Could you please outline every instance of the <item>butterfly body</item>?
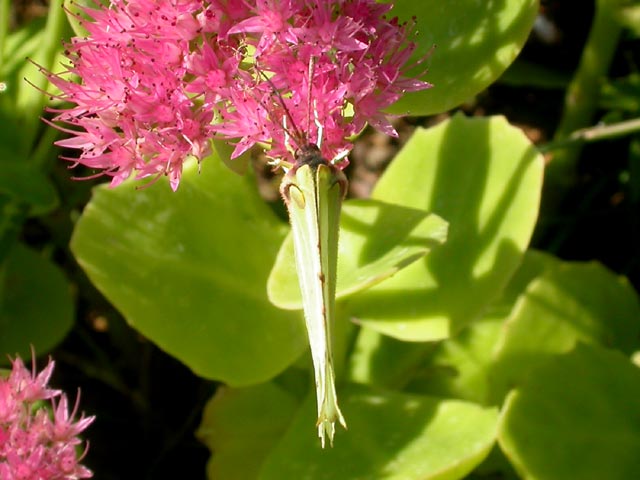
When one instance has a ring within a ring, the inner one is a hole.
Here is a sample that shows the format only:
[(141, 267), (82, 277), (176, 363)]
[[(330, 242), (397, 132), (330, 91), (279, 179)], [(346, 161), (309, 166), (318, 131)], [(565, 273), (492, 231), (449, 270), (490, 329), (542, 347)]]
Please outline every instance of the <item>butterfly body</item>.
[(332, 332), (335, 319), (335, 293), (337, 274), (338, 236), (341, 205), (347, 189), (347, 179), (339, 168), (322, 156), (319, 146), (307, 142), (295, 152), (293, 164), (284, 177), (280, 190), (288, 210), (291, 223), (296, 264), (304, 311), (305, 321), (309, 336), (315, 375), (318, 415), (318, 434), (324, 447), (326, 435), (332, 445), (335, 431), (335, 422), (346, 425), (337, 403), (332, 354)]
[(318, 146), (309, 142), (298, 149), (295, 154), (295, 166), (309, 165), (312, 169), (316, 169), (320, 165), (329, 165), (330, 163), (327, 159), (323, 157)]
[[(337, 273), (338, 240), (341, 206), (347, 190), (348, 181), (341, 169), (322, 155), (321, 146), (323, 127), (318, 119), (312, 96), (315, 60), (309, 62), (307, 102), (307, 129), (300, 129), (296, 123), (282, 96), (275, 87), (274, 94), (284, 113), (282, 122), (287, 150), (293, 154), (293, 163), (276, 160), (275, 165), (286, 165), (286, 172), (279, 189), (288, 211), (292, 230), (296, 267), (314, 369), (318, 417), (316, 426), (322, 447), (325, 447), (325, 435), (332, 446), (336, 421), (346, 428), (346, 424), (337, 402), (332, 350), (332, 334), (335, 318), (335, 297)], [(307, 133), (312, 123), (312, 113), (318, 128), (317, 143), (311, 142)]]

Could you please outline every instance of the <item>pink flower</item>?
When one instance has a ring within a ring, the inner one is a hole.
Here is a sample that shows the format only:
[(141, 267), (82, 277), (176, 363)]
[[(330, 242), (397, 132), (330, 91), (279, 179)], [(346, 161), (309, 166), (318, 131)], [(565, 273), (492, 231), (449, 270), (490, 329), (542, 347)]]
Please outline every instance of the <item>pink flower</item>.
[(57, 142), (59, 146), (81, 150), (78, 162), (112, 177), (112, 185), (117, 185), (134, 173), (138, 178), (168, 174), (172, 188), (177, 189), (184, 161), (191, 156), (201, 159), (210, 153), (210, 125), (214, 115), (211, 107), (203, 108), (202, 100), (187, 90), (191, 75), (187, 68), (192, 45), (198, 42), (202, 34), (201, 14), (203, 2), (194, 1), (138, 0), (129, 2), (113, 1), (113, 7), (99, 10), (86, 9), (95, 21), (84, 24), (91, 36), (84, 38), (74, 38), (65, 50), (71, 64), (67, 71), (82, 80), (77, 84), (61, 75), (48, 74), (50, 81), (62, 91), (62, 98), (76, 105), (68, 109), (56, 112), (55, 122), (69, 125), (74, 137)]
[[(73, 420), (77, 412), (78, 402), (69, 414), (67, 396), (60, 391), (51, 389), (47, 385), (54, 367), (54, 362), (50, 360), (47, 366), (41, 373), (30, 372), (17, 357), (12, 363), (12, 370), (7, 378), (0, 378), (0, 479), (5, 480), (72, 480), (92, 477), (92, 472), (79, 463), (83, 455), (79, 456), (76, 447), (82, 443), (78, 435), (92, 423), (95, 417), (81, 417), (78, 421)], [(53, 414), (40, 404), (43, 400), (51, 400)]]
[(227, 31), (226, 41), (240, 45), (243, 51), (254, 52), (239, 65), (249, 65), (229, 83), (227, 93), (217, 105), (222, 121), (211, 128), (225, 137), (241, 137), (232, 156), (237, 157), (256, 143), (267, 143), (270, 149), (269, 155), (274, 159), (291, 158), (291, 151), (310, 143), (320, 145), (322, 156), (331, 159), (343, 156), (353, 147), (350, 138), (359, 133), (367, 123), (388, 134), (397, 135), (382, 111), (398, 100), (404, 92), (429, 88), (429, 83), (407, 78), (402, 74), (415, 45), (407, 40), (411, 33), (411, 24), (400, 25), (396, 19), (386, 21), (383, 16), (391, 7), (371, 0), (327, 0), (322, 2), (306, 0), (258, 0), (249, 17)]
[[(66, 47), (66, 56), (70, 62), (67, 72), (60, 74), (45, 73), (61, 92), (60, 98), (73, 104), (69, 108), (57, 111), (53, 123), (73, 136), (56, 144), (81, 151), (78, 159), (67, 159), (112, 177), (114, 187), (128, 177), (169, 176), (172, 189), (177, 189), (184, 161), (190, 157), (201, 160), (211, 153), (210, 140), (214, 135), (236, 141), (235, 158), (257, 143), (266, 146), (272, 159), (292, 159), (291, 152), (309, 143), (320, 145), (323, 156), (332, 159), (343, 156), (353, 147), (349, 139), (360, 132), (367, 123), (388, 134), (396, 134), (383, 111), (405, 92), (429, 88), (429, 83), (404, 76), (405, 66), (416, 46), (410, 41), (413, 25), (383, 18), (392, 6), (371, 0), (112, 0), (108, 8), (84, 10), (93, 20), (84, 24), (90, 35), (86, 38), (74, 38)], [(81, 79), (76, 84), (68, 74)]]

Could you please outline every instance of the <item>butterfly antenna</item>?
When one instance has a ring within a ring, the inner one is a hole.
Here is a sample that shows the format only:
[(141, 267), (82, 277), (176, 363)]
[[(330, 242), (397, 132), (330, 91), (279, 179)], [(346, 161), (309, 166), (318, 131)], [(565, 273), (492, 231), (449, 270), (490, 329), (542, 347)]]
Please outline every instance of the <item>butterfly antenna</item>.
[[(287, 119), (290, 121), (291, 126), (287, 128), (286, 122), (283, 122), (282, 127), (285, 132), (292, 138), (295, 140), (298, 148), (304, 145), (305, 141), (305, 137), (304, 135), (297, 126), (280, 92), (269, 77), (255, 64), (255, 68), (258, 73), (268, 84), (272, 88), (272, 93), (276, 95)], [(260, 101), (262, 107), (269, 111), (269, 109)]]
[(315, 56), (311, 56), (309, 62), (308, 72), (308, 76), (307, 80), (308, 82), (307, 99), (307, 132), (310, 132), (311, 126), (312, 102), (312, 87), (314, 75), (316, 60)]

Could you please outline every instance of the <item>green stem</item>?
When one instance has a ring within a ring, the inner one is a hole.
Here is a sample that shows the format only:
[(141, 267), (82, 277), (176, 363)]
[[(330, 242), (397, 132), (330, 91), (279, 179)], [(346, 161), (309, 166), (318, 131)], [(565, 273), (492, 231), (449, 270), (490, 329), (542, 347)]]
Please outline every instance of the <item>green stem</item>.
[[(19, 92), (16, 107), (21, 113), (25, 130), (24, 136), (26, 151), (30, 151), (34, 141), (38, 128), (41, 124), (40, 117), (47, 98), (40, 90), (46, 90), (48, 83), (47, 78), (38, 72), (36, 67), (28, 66), (24, 71), (25, 75), (36, 88), (26, 82)], [(42, 47), (33, 55), (33, 61), (49, 70), (54, 69), (54, 64), (61, 48), (61, 42), (68, 25), (62, 5), (62, 0), (51, 0), (49, 10), (42, 40)]]
[[(616, 20), (617, 2), (613, 0), (598, 0), (594, 20), (582, 54), (579, 66), (566, 92), (563, 114), (554, 137), (554, 142), (565, 140), (575, 131), (591, 124), (598, 103), (601, 80), (606, 76), (617, 46), (622, 28)], [(551, 204), (556, 205), (566, 190), (574, 181), (577, 163), (581, 150), (580, 144), (576, 144), (555, 154), (547, 169), (545, 181), (552, 197)]]
[(640, 118), (629, 120), (613, 124), (596, 126), (577, 130), (572, 133), (566, 138), (551, 142), (538, 147), (542, 153), (565, 148), (574, 148), (579, 144), (611, 139), (635, 133), (640, 132)]
[(4, 60), (5, 44), (9, 29), (9, 0), (0, 0), (0, 74), (3, 70)]

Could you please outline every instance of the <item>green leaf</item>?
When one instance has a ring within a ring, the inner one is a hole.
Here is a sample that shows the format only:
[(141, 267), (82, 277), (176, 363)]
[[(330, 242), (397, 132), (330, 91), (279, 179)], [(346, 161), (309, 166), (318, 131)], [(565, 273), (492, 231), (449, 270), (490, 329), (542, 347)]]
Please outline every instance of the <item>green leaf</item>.
[(28, 23), (24, 26), (8, 35), (4, 47), (4, 56), (0, 61), (0, 78), (3, 84), (4, 90), (0, 95), (0, 145), (2, 149), (0, 153), (0, 162), (25, 157), (30, 152), (32, 145), (27, 140), (29, 126), (39, 121), (40, 112), (31, 118), (25, 118), (25, 112), (18, 107), (18, 101), (22, 96), (25, 89), (35, 91), (41, 98), (43, 95), (26, 82), (23, 74), (26, 65), (25, 58), (31, 58), (37, 49), (43, 44), (44, 30), (44, 18), (38, 18)]
[(411, 0), (396, 0), (391, 15), (397, 15), (403, 19), (416, 18), (417, 48), (413, 58), (420, 58), (436, 47), (425, 63), (411, 70), (412, 74), (420, 74), (427, 66), (428, 72), (424, 78), (435, 86), (428, 90), (406, 94), (393, 108), (393, 112), (408, 112), (412, 115), (428, 115), (444, 112), (469, 100), (497, 79), (514, 60), (528, 37), (539, 8), (537, 0), (506, 0), (490, 2), (470, 0), (422, 0), (418, 2)]
[(208, 479), (240, 479), (247, 480), (256, 479), (263, 462), (275, 444), (281, 438), (296, 412), (298, 404), (295, 398), (273, 383), (266, 383), (250, 387), (237, 389), (224, 387), (219, 388), (205, 408), (202, 422), (196, 434), (209, 448), (214, 453), (207, 466)]
[[(21, 204), (27, 204), (29, 215), (40, 215), (48, 212), (56, 208), (58, 204), (58, 198), (54, 186), (44, 173), (26, 160), (22, 161), (0, 158), (0, 164), (3, 172), (0, 178), (0, 195), (5, 195), (10, 198), (12, 203)], [(0, 145), (0, 157), (8, 154)]]
[(114, 189), (98, 188), (77, 225), (72, 240), (72, 251), (91, 280), (122, 313), (132, 326), (202, 376), (220, 380), (239, 386), (265, 381), (284, 369), (298, 357), (307, 345), (301, 312), (280, 311), (268, 301), (265, 288), (267, 277), (287, 228), (270, 210), (258, 195), (253, 176), (241, 177), (230, 171), (214, 155), (205, 161), (200, 175), (196, 163), (187, 164), (178, 192), (172, 192), (164, 180), (141, 190), (132, 182)]
[(433, 352), (436, 347), (436, 343), (406, 342), (383, 335), (372, 329), (362, 326), (359, 330), (348, 362), (348, 380), (355, 383), (367, 384), (386, 389), (403, 389), (414, 376), (418, 369)]
[[(63, 47), (60, 40), (67, 32), (68, 26), (62, 6), (62, 0), (51, 0), (47, 14), (47, 18), (42, 37), (29, 57), (33, 62), (24, 62), (18, 71), (17, 78), (20, 83), (14, 88), (13, 93), (17, 108), (16, 112), (22, 124), (21, 137), (25, 140), (24, 144), (28, 151), (37, 138), (37, 131), (41, 126), (40, 115), (48, 97), (41, 92), (47, 90), (49, 83), (48, 78), (40, 72), (41, 66), (50, 71), (57, 67)], [(28, 82), (23, 81), (26, 77)]]
[[(344, 203), (341, 218), (338, 261), (338, 275), (336, 293), (336, 298), (343, 298), (362, 290), (382, 281), (423, 256), (432, 248), (444, 242), (447, 234), (447, 223), (436, 215), (430, 214), (424, 211), (371, 200), (349, 200)], [(293, 239), (290, 233), (281, 246), (267, 285), (270, 300), (280, 308), (291, 309), (302, 309), (302, 302), (298, 285), (293, 248)]]
[(386, 281), (352, 297), (350, 308), (363, 324), (382, 333), (404, 340), (421, 341), (442, 339), (458, 331), (466, 324), (479, 317), (490, 303), (498, 297), (520, 262), (537, 218), (542, 180), (543, 159), (520, 130), (509, 125), (504, 118), (470, 119), (458, 115), (429, 130), (419, 129), (401, 151), (380, 180), (373, 192), (374, 199), (422, 210), (431, 211), (447, 219), (450, 227), (447, 243)]
[(413, 392), (462, 399), (484, 404), (489, 403), (490, 395), (489, 373), (493, 360), (494, 347), (501, 335), (503, 325), (519, 295), (523, 292), (529, 282), (547, 268), (561, 262), (548, 255), (530, 250), (525, 253), (522, 263), (503, 292), (501, 299), (492, 305), (483, 317), (467, 326), (457, 336), (438, 342), (404, 342), (385, 336), (365, 327), (360, 329), (350, 357), (349, 370), (349, 379), (354, 382), (371, 384), (386, 388), (403, 389)]
[(69, 23), (72, 28), (75, 35), (79, 37), (85, 37), (89, 35), (89, 33), (84, 26), (82, 22), (92, 21), (92, 17), (91, 17), (85, 13), (85, 9), (98, 9), (107, 8), (109, 4), (107, 0), (64, 0), (64, 9)]
[(342, 409), (349, 423), (349, 432), (337, 431), (336, 448), (322, 450), (313, 434), (313, 421), (315, 417), (315, 403), (311, 397), (303, 406), (282, 440), (276, 446), (268, 458), (258, 478), (264, 480), (299, 479), (332, 480), (374, 479), (379, 480), (450, 480), (462, 478), (485, 458), (495, 441), (497, 418), (496, 409), (485, 409), (471, 403), (390, 392), (372, 392), (357, 388), (347, 388), (340, 391)]
[(640, 306), (637, 295), (625, 279), (617, 276), (598, 263), (558, 263), (556, 267), (549, 269), (531, 283), (518, 301), (505, 325), (503, 336), (497, 344), (491, 376), (496, 399), (502, 398), (510, 388), (521, 383), (531, 370), (547, 361), (552, 357), (570, 350), (580, 341), (619, 349), (628, 354), (640, 347)]
[(526, 383), (511, 393), (507, 399), (501, 421), (499, 439), (501, 447), (524, 478), (535, 480), (627, 480), (640, 477), (640, 463), (637, 456), (640, 448), (640, 370), (619, 353), (592, 346), (579, 344), (574, 351), (558, 357), (535, 370)]
[(600, 108), (610, 110), (619, 110), (636, 116), (640, 111), (640, 74), (633, 73), (625, 77), (612, 80), (607, 80), (602, 86), (600, 98)]
[(625, 5), (624, 2), (620, 2), (621, 4), (614, 12), (617, 21), (623, 26), (631, 31), (632, 35), (640, 36), (640, 5), (634, 5), (632, 0), (629, 5)]
[(5, 49), (2, 53), (4, 55), (0, 64), (0, 72), (4, 82), (8, 78), (17, 79), (17, 71), (23, 66), (25, 58), (33, 54), (41, 43), (46, 23), (44, 17), (34, 19), (7, 35)]
[(49, 350), (63, 340), (73, 324), (74, 314), (70, 287), (62, 271), (52, 263), (37, 253), (19, 244), (15, 244), (7, 257), (3, 266), (0, 270), (0, 346), (1, 358), (5, 359), (7, 354), (20, 354), (23, 358), (31, 356), (31, 345), (39, 355)]
[(489, 375), (491, 371), (493, 347), (498, 339), (503, 328), (504, 319), (497, 316), (486, 316), (470, 324), (457, 335), (438, 343), (433, 353), (429, 358), (414, 375), (411, 382), (406, 386), (406, 390), (413, 392), (467, 400), (486, 405), (491, 403)]
[(236, 158), (230, 158), (233, 152), (235, 147), (230, 144), (229, 142), (218, 139), (212, 139), (211, 144), (219, 158), (224, 162), (226, 166), (239, 175), (245, 175), (249, 169), (251, 161), (251, 153), (249, 150)]
[(529, 284), (547, 269), (562, 263), (548, 254), (529, 250), (525, 254), (521, 264), (512, 277), (499, 300), (490, 305), (486, 314), (463, 329), (458, 335), (437, 343), (427, 361), (423, 362), (421, 368), (416, 370), (407, 390), (420, 393), (463, 399), (486, 405), (497, 403), (493, 397), (491, 380), (493, 375), (495, 350), (504, 332), (504, 325), (518, 298)]
[(516, 302), (532, 281), (540, 276), (548, 270), (558, 267), (564, 263), (555, 256), (545, 252), (532, 249), (528, 249), (524, 254), (522, 261), (518, 268), (513, 275), (498, 300), (490, 305), (487, 315), (494, 316), (499, 316), (506, 320), (507, 316), (511, 313)]

